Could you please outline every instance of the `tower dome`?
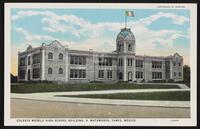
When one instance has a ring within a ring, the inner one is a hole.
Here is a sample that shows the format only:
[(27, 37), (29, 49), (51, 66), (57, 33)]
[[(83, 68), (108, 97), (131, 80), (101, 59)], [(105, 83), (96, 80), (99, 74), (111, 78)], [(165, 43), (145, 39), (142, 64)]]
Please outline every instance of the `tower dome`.
[(117, 36), (116, 40), (116, 44), (117, 52), (120, 53), (131, 53), (135, 54), (135, 37), (133, 33), (132, 33), (130, 28), (125, 28), (121, 29), (121, 30)]
[(116, 41), (125, 41), (123, 40), (131, 41), (135, 41), (135, 37), (130, 28), (125, 28), (121, 29), (121, 30), (117, 36)]

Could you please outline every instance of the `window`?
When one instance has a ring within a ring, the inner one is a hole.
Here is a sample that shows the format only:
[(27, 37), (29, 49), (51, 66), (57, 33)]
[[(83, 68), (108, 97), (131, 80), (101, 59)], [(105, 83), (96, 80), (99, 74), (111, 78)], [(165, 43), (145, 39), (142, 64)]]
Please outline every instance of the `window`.
[(112, 78), (112, 70), (108, 70), (107, 73), (107, 78)]
[(79, 56), (78, 63), (79, 61), (79, 65), (82, 65), (83, 61), (82, 62), (83, 57)]
[(181, 77), (182, 73), (180, 71), (179, 73), (179, 77)]
[(19, 73), (19, 78), (21, 79), (25, 79), (25, 70), (20, 70)]
[(179, 62), (179, 66), (181, 66), (181, 62)]
[(176, 72), (174, 72), (174, 76), (176, 76)]
[(136, 60), (136, 67), (143, 68), (143, 60)]
[(61, 52), (59, 55), (59, 60), (63, 60), (63, 54)]
[(139, 79), (139, 78), (143, 78), (143, 72), (140, 71), (136, 71), (135, 77)]
[(86, 56), (70, 56), (70, 64), (81, 65), (86, 65)]
[(86, 70), (80, 69), (70, 69), (70, 78), (86, 78)]
[(49, 52), (48, 55), (48, 59), (53, 59), (53, 53)]
[(176, 66), (176, 62), (173, 62), (173, 65)]
[(30, 56), (28, 56), (28, 65), (30, 65)]
[(53, 72), (52, 68), (48, 68), (48, 74), (52, 74), (52, 70)]
[(132, 66), (132, 58), (128, 58), (128, 66)]
[(32, 56), (33, 60), (33, 64), (37, 64), (40, 63), (41, 58), (40, 60), (40, 54), (35, 54)]
[(74, 56), (70, 56), (70, 64), (74, 64)]
[(61, 68), (60, 67), (58, 73), (61, 74), (63, 74), (63, 69)]
[(83, 57), (83, 65), (86, 65), (86, 57)]
[(106, 66), (112, 66), (112, 58), (105, 57), (103, 58), (100, 57), (99, 60), (99, 66), (103, 66), (101, 65)]
[(162, 62), (160, 61), (152, 61), (152, 68), (160, 68), (161, 70), (162, 66)]
[(162, 72), (152, 72), (152, 79), (162, 79)]
[(118, 66), (123, 66), (123, 59), (119, 58), (118, 61)]
[(38, 68), (35, 68), (33, 69), (33, 73), (32, 77), (35, 78), (39, 78), (40, 76), (40, 69)]
[(25, 66), (25, 63), (26, 57), (22, 57), (24, 58), (20, 58), (20, 66)]
[(118, 51), (121, 52), (122, 50), (122, 45), (120, 43), (118, 46)]
[(128, 51), (132, 51), (132, 45), (130, 43), (128, 46)]
[(99, 70), (99, 78), (104, 78), (104, 70)]

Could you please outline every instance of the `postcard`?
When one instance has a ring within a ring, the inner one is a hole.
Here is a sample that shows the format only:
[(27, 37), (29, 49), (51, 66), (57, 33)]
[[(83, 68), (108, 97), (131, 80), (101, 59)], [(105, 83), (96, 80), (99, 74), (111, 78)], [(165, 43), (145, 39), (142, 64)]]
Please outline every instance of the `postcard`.
[(196, 95), (197, 85), (197, 8), (197, 4), (187, 4), (177, 3), (169, 4), (125, 3), (25, 3), (5, 3), (5, 40), (4, 44), (5, 48), (5, 83), (4, 87), (5, 91), (4, 117), (6, 126), (119, 126), (195, 126), (197, 123), (197, 93)]

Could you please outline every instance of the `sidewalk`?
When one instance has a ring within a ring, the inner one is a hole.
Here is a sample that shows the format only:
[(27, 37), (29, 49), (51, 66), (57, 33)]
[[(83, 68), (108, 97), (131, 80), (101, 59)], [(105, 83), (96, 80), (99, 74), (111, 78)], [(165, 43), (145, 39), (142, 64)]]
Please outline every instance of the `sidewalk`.
[(134, 90), (136, 89), (132, 90), (118, 90), (90, 91), (69, 92), (55, 92), (41, 93), (23, 94), (19, 94), (13, 93), (11, 94), (11, 98), (26, 99), (38, 100), (47, 101), (69, 102), (74, 103), (81, 103), (96, 104), (100, 104), (119, 105), (125, 105), (150, 106), (169, 107), (190, 107), (190, 101), (169, 101), (141, 100), (129, 100), (111, 99), (97, 99), (85, 98), (67, 97), (56, 97), (56, 95), (74, 95), (93, 94), (103, 94), (122, 93), (130, 93), (149, 92), (155, 92), (174, 91), (189, 91), (190, 89), (147, 89), (142, 89)]

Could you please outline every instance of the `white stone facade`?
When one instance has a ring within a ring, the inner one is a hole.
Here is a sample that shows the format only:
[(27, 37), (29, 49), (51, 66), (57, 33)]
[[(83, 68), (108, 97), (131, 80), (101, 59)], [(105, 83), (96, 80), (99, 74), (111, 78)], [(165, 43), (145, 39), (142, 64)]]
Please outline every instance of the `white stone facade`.
[(25, 52), (18, 52), (18, 81), (43, 81), (45, 80), (50, 81), (60, 81), (70, 83), (83, 83), (95, 81), (106, 82), (133, 81), (142, 82), (149, 82), (159, 80), (166, 80), (183, 81), (183, 57), (176, 53), (172, 56), (163, 57), (143, 56), (136, 55), (135, 48), (135, 43), (136, 41), (134, 36), (130, 29), (125, 28), (121, 30), (116, 39), (116, 50), (110, 53), (105, 53), (93, 51), (89, 51), (73, 50), (66, 48), (60, 43), (58, 41), (54, 41), (48, 45), (43, 44), (39, 47), (33, 49), (30, 45)]

